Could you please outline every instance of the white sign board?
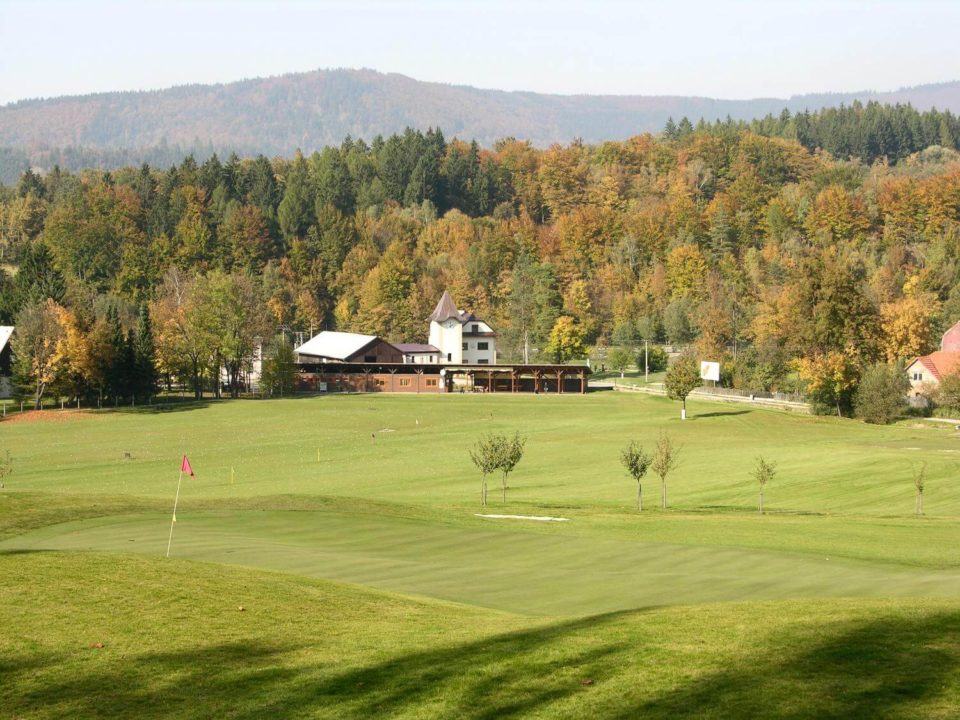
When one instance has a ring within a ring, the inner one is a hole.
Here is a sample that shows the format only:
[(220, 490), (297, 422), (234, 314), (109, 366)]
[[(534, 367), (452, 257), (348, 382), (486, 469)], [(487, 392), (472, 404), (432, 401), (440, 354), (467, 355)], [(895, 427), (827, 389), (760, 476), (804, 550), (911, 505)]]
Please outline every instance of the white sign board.
[(720, 362), (702, 361), (700, 364), (700, 377), (704, 380), (720, 381)]

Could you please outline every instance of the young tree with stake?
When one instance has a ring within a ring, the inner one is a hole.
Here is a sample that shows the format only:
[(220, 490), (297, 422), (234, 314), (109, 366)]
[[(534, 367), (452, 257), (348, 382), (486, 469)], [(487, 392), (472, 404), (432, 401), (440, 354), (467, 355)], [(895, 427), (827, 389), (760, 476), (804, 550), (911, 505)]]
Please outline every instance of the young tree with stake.
[(526, 437), (522, 436), (517, 431), (511, 439), (501, 436), (501, 440), (503, 451), (499, 466), (502, 476), (502, 497), (504, 503), (506, 500), (507, 481), (509, 475), (515, 468), (522, 458), (526, 441)]
[(752, 473), (759, 485), (760, 490), (759, 497), (759, 513), (764, 514), (763, 504), (764, 490), (766, 485), (774, 476), (776, 472), (776, 464), (772, 462), (768, 462), (763, 456), (757, 458), (756, 465)]
[(487, 503), (487, 476), (501, 467), (504, 454), (504, 439), (502, 435), (489, 434), (481, 437), (470, 451), (470, 456), (474, 464), (482, 472), (481, 495), (481, 505), (485, 507)]
[(686, 397), (702, 383), (696, 358), (693, 353), (688, 351), (679, 357), (667, 370), (664, 383), (668, 396), (672, 399), (678, 399), (682, 401), (681, 419), (686, 419)]
[(642, 445), (632, 440), (629, 445), (621, 452), (621, 461), (627, 471), (628, 475), (636, 481), (637, 485), (637, 512), (642, 511), (642, 479), (650, 466), (651, 460), (651, 456), (644, 452)]
[(661, 481), (661, 509), (667, 509), (667, 487), (666, 482), (668, 474), (676, 466), (679, 447), (675, 445), (670, 436), (661, 430), (653, 453), (652, 468)]
[(620, 377), (623, 378), (625, 371), (631, 364), (633, 360), (633, 355), (629, 349), (622, 347), (615, 347), (610, 352), (608, 356), (608, 362), (613, 369), (620, 373)]
[(4, 486), (6, 478), (13, 472), (13, 462), (9, 450), (6, 450), (0, 457), (0, 488), (1, 490)]
[(919, 469), (913, 469), (913, 480), (916, 491), (915, 508), (916, 515), (923, 515), (923, 495), (925, 487), (925, 480), (926, 462), (921, 462)]

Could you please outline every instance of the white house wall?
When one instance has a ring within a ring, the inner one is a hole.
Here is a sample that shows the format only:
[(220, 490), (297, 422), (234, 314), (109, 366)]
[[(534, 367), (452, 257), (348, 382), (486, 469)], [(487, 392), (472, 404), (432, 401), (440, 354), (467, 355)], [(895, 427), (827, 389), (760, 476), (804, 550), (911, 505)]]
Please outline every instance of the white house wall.
[(496, 364), (496, 339), (492, 329), (489, 325), (481, 321), (468, 321), (463, 326), (463, 336), (461, 345), (463, 356), (463, 364)]
[(928, 394), (940, 383), (934, 375), (919, 359), (906, 368), (907, 376), (910, 382), (911, 388), (909, 392), (909, 396), (924, 395)]
[(462, 347), (463, 327), (459, 321), (451, 318), (446, 320), (441, 324), (431, 320), (430, 328), (429, 343), (440, 350), (441, 362), (460, 364), (465, 363)]

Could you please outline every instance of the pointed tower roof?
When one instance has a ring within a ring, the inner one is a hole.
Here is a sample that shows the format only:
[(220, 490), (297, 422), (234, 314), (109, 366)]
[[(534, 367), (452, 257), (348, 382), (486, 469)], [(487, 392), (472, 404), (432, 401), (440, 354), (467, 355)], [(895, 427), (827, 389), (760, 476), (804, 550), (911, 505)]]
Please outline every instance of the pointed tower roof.
[(428, 319), (435, 322), (441, 323), (448, 319), (453, 318), (459, 320), (459, 313), (448, 291), (445, 290), (442, 295), (435, 309)]

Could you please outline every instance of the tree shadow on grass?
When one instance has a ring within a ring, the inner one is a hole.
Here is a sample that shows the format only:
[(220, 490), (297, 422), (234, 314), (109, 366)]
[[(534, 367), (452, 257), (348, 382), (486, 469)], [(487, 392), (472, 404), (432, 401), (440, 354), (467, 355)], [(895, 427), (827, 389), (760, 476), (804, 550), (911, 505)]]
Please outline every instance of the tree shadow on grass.
[[(117, 663), (87, 673), (72, 662), (68, 671), (54, 673), (55, 680), (20, 697), (8, 698), (5, 710), (28, 715), (41, 707), (55, 716), (84, 717), (192, 718), (225, 717), (246, 719), (310, 715), (353, 718), (397, 715), (427, 708), (425, 716), (489, 719), (520, 715), (583, 689), (579, 679), (595, 673), (628, 648), (620, 641), (567, 645), (565, 638), (609, 621), (618, 614), (611, 614), (397, 656), (368, 665), (345, 669), (339, 664), (299, 663), (311, 652), (308, 645), (244, 640), (184, 651), (123, 657), (124, 649), (107, 642), (105, 648), (88, 652), (117, 654)], [(32, 675), (35, 665), (9, 668), (4, 679), (9, 689)], [(65, 658), (45, 660), (47, 668), (70, 662)]]
[[(725, 663), (719, 655), (727, 648), (700, 644), (688, 634), (678, 637), (671, 660), (657, 658), (674, 639), (667, 633), (656, 639), (638, 630), (639, 611), (595, 616), (469, 642), (402, 654), (371, 650), (382, 658), (357, 668), (310, 658), (314, 645), (248, 639), (177, 652), (126, 655), (121, 647), (89, 651), (116, 654), (111, 664), (72, 663), (51, 673), (51, 682), (20, 697), (7, 695), (6, 710), (15, 716), (44, 708), (46, 714), (75, 717), (202, 718), (211, 717), (252, 718), (314, 716), (345, 718), (390, 717), (401, 715), (488, 720), (538, 713), (555, 716), (612, 718), (759, 717), (803, 718), (812, 717), (898, 717), (921, 712), (943, 697), (948, 681), (956, 686), (960, 655), (960, 613), (937, 613), (919, 618), (896, 612), (868, 621), (784, 631), (784, 637), (763, 637), (762, 650)], [(26, 659), (22, 668), (2, 665), (8, 689), (34, 674), (37, 666)], [(713, 651), (702, 674), (687, 670)]]
[(738, 410), (734, 411), (717, 411), (705, 413), (692, 413), (688, 418), (692, 420), (708, 418), (743, 415), (750, 414), (754, 411), (752, 410)]
[[(619, 719), (636, 718), (738, 717), (815, 718), (880, 718), (925, 715), (924, 705), (956, 691), (957, 674), (960, 667), (960, 613), (950, 612), (919, 618), (885, 618), (839, 628), (825, 627), (815, 642), (775, 644), (768, 651), (734, 667), (726, 667), (650, 701), (640, 703), (612, 716)], [(956, 716), (959, 698), (953, 695), (947, 716)], [(953, 682), (953, 688), (946, 690), (946, 682)]]
[(177, 399), (177, 400), (158, 402), (151, 404), (131, 406), (127, 405), (111, 406), (105, 405), (101, 411), (122, 414), (147, 415), (185, 412), (209, 408), (212, 403), (221, 401), (206, 399)]
[(45, 549), (37, 549), (15, 548), (6, 549), (0, 548), (0, 557), (6, 556), (25, 555), (52, 552), (51, 550)]

